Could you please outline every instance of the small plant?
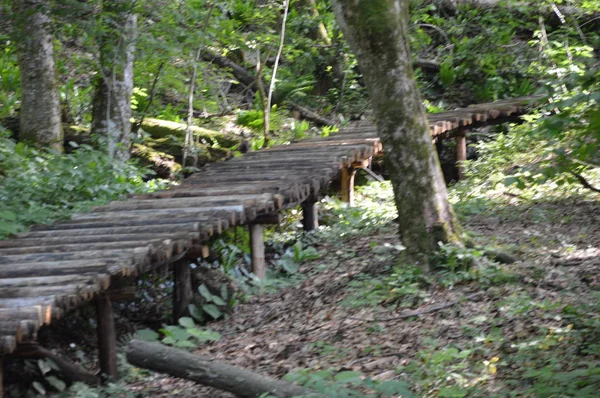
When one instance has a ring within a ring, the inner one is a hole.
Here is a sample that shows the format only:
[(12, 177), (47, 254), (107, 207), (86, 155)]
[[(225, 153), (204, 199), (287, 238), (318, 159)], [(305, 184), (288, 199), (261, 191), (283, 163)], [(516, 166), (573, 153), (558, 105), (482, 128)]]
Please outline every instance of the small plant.
[(325, 397), (371, 397), (375, 396), (380, 397), (399, 397), (410, 398), (414, 396), (406, 382), (398, 380), (381, 381), (377, 381), (365, 376), (361, 372), (349, 371), (335, 372), (331, 370), (312, 371), (308, 370), (299, 370), (285, 376), (286, 380), (294, 382), (316, 392)]
[(214, 320), (221, 318), (224, 314), (223, 310), (234, 307), (237, 302), (234, 297), (229, 297), (229, 294), (227, 285), (223, 284), (220, 289), (220, 295), (216, 295), (211, 293), (204, 283), (199, 286), (198, 290), (205, 303), (199, 307), (194, 304), (190, 304), (189, 307), (190, 314), (198, 321), (204, 321), (204, 314), (208, 314)]
[(319, 254), (314, 247), (303, 248), (303, 245), (301, 241), (297, 241), (292, 247), (291, 249), (288, 249), (278, 262), (279, 267), (285, 272), (289, 274), (295, 274), (298, 270), (298, 265), (306, 261), (315, 259), (319, 258)]
[[(180, 348), (195, 349), (201, 344), (208, 342), (220, 340), (220, 333), (197, 327), (193, 319), (189, 317), (183, 317), (178, 320), (179, 325), (170, 325), (160, 329), (158, 333), (150, 329), (143, 329), (136, 332), (136, 337), (146, 341), (160, 341), (164, 344)], [(163, 337), (161, 339), (161, 333)]]

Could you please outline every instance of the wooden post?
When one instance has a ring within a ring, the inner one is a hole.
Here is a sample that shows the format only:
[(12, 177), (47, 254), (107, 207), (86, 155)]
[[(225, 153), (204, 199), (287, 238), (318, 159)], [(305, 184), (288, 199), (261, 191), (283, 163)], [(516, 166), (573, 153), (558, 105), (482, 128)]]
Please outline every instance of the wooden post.
[(114, 379), (118, 377), (117, 368), (117, 346), (113, 307), (109, 295), (102, 294), (96, 298), (97, 324), (97, 330), (100, 370), (102, 374)]
[(3, 356), (0, 356), (0, 398), (3, 398), (4, 385), (3, 380), (4, 373), (3, 368)]
[(250, 238), (251, 256), (252, 266), (253, 272), (258, 278), (263, 279), (265, 278), (266, 274), (264, 239), (263, 233), (264, 229), (262, 224), (253, 223), (249, 225)]
[(306, 202), (302, 203), (303, 218), (302, 222), (304, 231), (308, 231), (307, 232), (315, 230), (318, 228), (318, 203), (310, 201), (312, 202)]
[(341, 176), (341, 200), (349, 204), (349, 206), (353, 206), (354, 200), (354, 180), (356, 172), (355, 168), (349, 167), (351, 168), (343, 168)]
[(464, 178), (464, 168), (463, 163), (467, 158), (467, 147), (466, 136), (464, 130), (458, 131), (455, 137), (456, 143), (456, 156), (457, 172), (458, 172), (457, 176), (459, 181)]
[(187, 315), (188, 313), (188, 307), (193, 298), (192, 282), (190, 265), (190, 261), (185, 258), (177, 261), (173, 264), (174, 274), (173, 308), (173, 313), (174, 323), (177, 324), (179, 319)]

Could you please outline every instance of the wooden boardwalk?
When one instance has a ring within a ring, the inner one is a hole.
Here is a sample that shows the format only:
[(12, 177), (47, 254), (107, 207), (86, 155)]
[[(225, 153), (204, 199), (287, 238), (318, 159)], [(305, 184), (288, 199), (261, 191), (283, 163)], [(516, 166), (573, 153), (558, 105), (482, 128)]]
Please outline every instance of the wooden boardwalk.
[[(98, 310), (100, 360), (103, 372), (112, 374), (117, 370), (112, 344), (114, 337), (110, 284), (125, 277), (133, 277), (157, 268), (175, 264), (176, 292), (175, 305), (184, 310), (190, 294), (189, 273), (189, 261), (202, 255), (205, 244), (214, 236), (231, 227), (246, 224), (250, 227), (254, 273), (264, 276), (264, 248), (262, 238), (262, 224), (278, 222), (278, 211), (302, 204), (306, 230), (313, 229), (317, 224), (315, 203), (325, 194), (332, 181), (341, 179), (342, 199), (352, 201), (354, 169), (367, 166), (369, 159), (381, 153), (383, 148), (372, 125), (365, 125), (346, 129), (330, 137), (306, 140), (292, 144), (249, 153), (242, 157), (208, 166), (173, 189), (156, 193), (134, 196), (125, 201), (114, 202), (49, 226), (34, 226), (30, 232), (19, 234), (16, 239), (0, 241), (0, 355), (13, 353), (21, 343), (35, 341), (39, 328), (61, 317), (70, 309), (94, 299)], [(523, 113), (530, 102), (530, 97), (473, 106), (449, 112), (429, 115), (431, 134), (436, 138), (456, 137), (458, 145), (458, 159), (463, 160), (466, 153), (465, 129), (481, 123), (504, 120)]]

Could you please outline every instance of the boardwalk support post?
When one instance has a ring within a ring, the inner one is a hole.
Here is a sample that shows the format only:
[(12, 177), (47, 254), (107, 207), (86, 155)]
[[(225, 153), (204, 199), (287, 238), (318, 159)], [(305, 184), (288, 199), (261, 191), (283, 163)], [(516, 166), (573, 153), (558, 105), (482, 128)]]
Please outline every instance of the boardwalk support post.
[(464, 167), (463, 162), (467, 160), (467, 144), (465, 131), (466, 130), (462, 129), (457, 132), (455, 136), (456, 144), (456, 155), (457, 173), (457, 177), (459, 181), (464, 179)]
[(177, 261), (173, 264), (174, 276), (173, 307), (173, 315), (175, 325), (180, 318), (186, 316), (188, 312), (188, 307), (193, 298), (192, 282), (190, 265), (190, 261), (185, 258)]
[(348, 203), (349, 206), (353, 206), (354, 202), (354, 181), (356, 173), (356, 169), (352, 167), (343, 167), (341, 175), (341, 201)]
[(250, 239), (251, 257), (253, 273), (260, 279), (264, 279), (266, 275), (265, 255), (264, 238), (264, 228), (262, 224), (255, 223), (251, 223), (249, 226)]
[(319, 224), (318, 223), (318, 205), (316, 201), (307, 201), (301, 204), (302, 208), (303, 216), (302, 222), (304, 231), (309, 232), (317, 229)]
[(102, 374), (114, 379), (118, 377), (117, 370), (117, 345), (115, 325), (114, 314), (112, 303), (109, 296), (105, 294), (102, 294), (96, 298), (97, 324), (97, 330), (100, 370)]

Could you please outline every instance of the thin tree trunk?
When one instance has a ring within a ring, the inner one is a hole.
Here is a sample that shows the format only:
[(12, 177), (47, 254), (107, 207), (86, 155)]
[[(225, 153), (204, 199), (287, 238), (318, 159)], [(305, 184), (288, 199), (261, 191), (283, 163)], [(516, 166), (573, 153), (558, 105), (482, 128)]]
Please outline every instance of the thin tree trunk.
[(96, 82), (93, 106), (92, 131), (106, 138), (108, 154), (122, 160), (126, 160), (130, 157), (131, 135), (131, 98), (133, 87), (133, 68), (137, 22), (137, 17), (133, 12), (134, 3), (130, 0), (103, 0), (103, 6), (104, 22), (103, 33), (100, 39), (100, 75)]
[(269, 132), (270, 128), (270, 112), (267, 111), (267, 106), (266, 93), (262, 76), (263, 70), (267, 59), (268, 61), (268, 55), (265, 59), (265, 63), (261, 62), (261, 57), (260, 50), (257, 49), (256, 81), (257, 91), (259, 98), (260, 103), (263, 113), (263, 125), (264, 139), (262, 147), (264, 148), (268, 147), (268, 145), (270, 138)]
[(266, 147), (268, 143), (268, 138), (270, 135), (270, 118), (273, 95), (275, 89), (276, 81), (276, 77), (280, 60), (283, 50), (285, 40), (286, 24), (288, 15), (289, 5), (289, 0), (284, 0), (284, 12), (281, 30), (280, 42), (273, 69), (269, 88), (267, 96), (267, 101), (265, 110), (264, 114), (265, 132), (265, 138), (264, 147)]
[[(187, 159), (191, 154), (194, 158), (194, 167), (197, 166), (198, 155), (196, 149), (191, 128), (193, 124), (194, 110), (193, 106), (196, 78), (197, 80), (198, 65), (204, 45), (202, 44), (198, 46), (198, 48), (193, 63), (192, 77), (190, 82), (190, 86), (188, 100), (188, 106), (187, 125), (183, 156), (183, 167), (187, 166)], [(215, 4), (211, 4), (203, 26), (202, 33), (206, 32)], [(205, 113), (206, 109), (204, 109)]]
[(384, 146), (387, 165), (390, 172), (398, 210), (400, 234), (408, 256), (427, 267), (429, 254), (436, 250), (438, 242), (457, 241), (458, 226), (447, 198), (447, 191), (437, 155), (431, 140), (426, 116), (413, 74), (410, 50), (408, 44), (408, 0), (333, 0), (334, 11), (339, 22), (363, 72), (376, 120), (379, 135)]
[(63, 140), (58, 83), (56, 75), (53, 42), (48, 27), (50, 20), (48, 16), (48, 2), (44, 0), (15, 0), (14, 4), (17, 39), (19, 43), (19, 62), (21, 74), (21, 80), (20, 139), (31, 141), (43, 146), (50, 146), (62, 151)]

